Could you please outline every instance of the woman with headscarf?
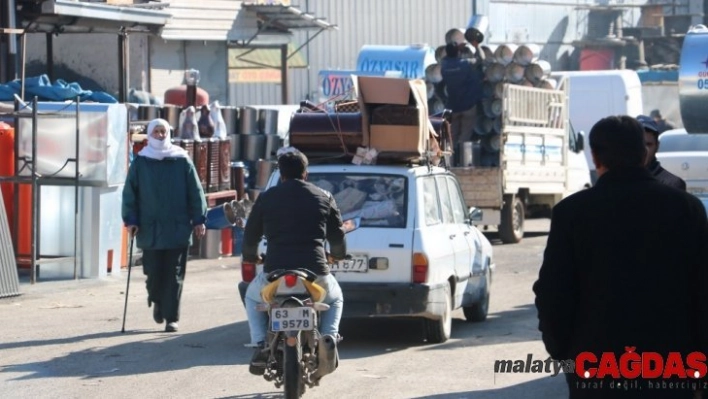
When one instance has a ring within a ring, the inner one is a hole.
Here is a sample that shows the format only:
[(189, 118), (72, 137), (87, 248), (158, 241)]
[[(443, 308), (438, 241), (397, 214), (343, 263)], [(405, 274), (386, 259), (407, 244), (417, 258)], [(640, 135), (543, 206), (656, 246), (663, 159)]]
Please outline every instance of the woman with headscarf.
[(155, 119), (149, 123), (147, 130), (148, 142), (131, 164), (123, 191), (122, 218), (131, 235), (136, 237), (138, 247), (143, 250), (143, 270), (147, 278), (148, 306), (153, 305), (153, 316), (156, 323), (160, 324), (167, 320), (165, 331), (174, 332), (178, 330), (179, 309), (189, 247), (192, 243), (192, 232), (198, 239), (204, 235), (207, 204), (195, 167), (184, 149), (171, 143), (169, 123), (163, 119)]

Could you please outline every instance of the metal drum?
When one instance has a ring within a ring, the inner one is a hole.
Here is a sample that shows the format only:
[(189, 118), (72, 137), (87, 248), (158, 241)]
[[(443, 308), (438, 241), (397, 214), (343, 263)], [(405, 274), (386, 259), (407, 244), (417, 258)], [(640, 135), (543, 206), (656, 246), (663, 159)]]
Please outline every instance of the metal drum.
[(453, 43), (457, 44), (461, 44), (465, 43), (465, 38), (464, 31), (460, 29), (456, 28), (455, 28), (448, 30), (448, 31), (445, 35), (445, 43), (448, 44)]
[(230, 167), (231, 159), (231, 141), (227, 138), (219, 140), (219, 159), (218, 163), (219, 167), (219, 190), (224, 191), (230, 189), (231, 183), (231, 171)]
[(442, 81), (441, 65), (437, 63), (433, 64), (427, 66), (425, 72), (425, 77), (426, 81), (433, 83), (438, 83)]
[(273, 135), (278, 133), (278, 110), (272, 109), (260, 109), (259, 112), (259, 120), (258, 118), (259, 132), (262, 134), (269, 135)]
[(194, 163), (194, 140), (184, 139), (179, 139), (179, 146), (185, 150)]
[(680, 57), (679, 82), (679, 92), (680, 112), (683, 125), (688, 133), (708, 133), (708, 120), (705, 116), (706, 110), (706, 99), (708, 99), (708, 64), (706, 63), (708, 42), (708, 28), (704, 25), (695, 25), (685, 36)]
[(490, 82), (495, 83), (503, 81), (505, 74), (505, 66), (499, 63), (493, 63), (489, 64), (485, 70), (485, 79)]
[(240, 125), (239, 133), (245, 135), (254, 134), (258, 134), (258, 110), (254, 108), (250, 107), (241, 107), (239, 110), (239, 127)]
[(511, 62), (506, 66), (505, 71), (505, 76), (506, 80), (512, 83), (517, 83), (521, 82), (524, 78), (524, 74), (525, 70), (524, 66), (514, 63), (516, 62)]
[(145, 121), (150, 121), (157, 118), (161, 118), (161, 110), (160, 106), (154, 105), (140, 105), (137, 110), (138, 114), (138, 120)]
[(271, 134), (264, 136), (266, 137), (266, 141), (264, 155), (263, 159), (275, 159), (278, 149), (282, 147), (282, 143), (283, 141), (279, 135), (275, 134)]
[(528, 65), (536, 60), (539, 56), (541, 49), (539, 45), (533, 44), (526, 44), (518, 47), (514, 53), (513, 62), (524, 66)]
[(482, 15), (473, 15), (470, 19), (467, 25), (467, 28), (464, 35), (466, 40), (471, 43), (476, 41), (476, 42), (480, 43), (488, 36), (489, 28), (489, 20), (488, 16)]
[(515, 52), (519, 45), (513, 44), (504, 44), (497, 47), (494, 54), (496, 61), (501, 64), (505, 66), (512, 62)]
[[(179, 128), (179, 119), (181, 108), (175, 105), (166, 105), (161, 108), (161, 118), (166, 120), (175, 131), (177, 132)], [(173, 133), (173, 137), (177, 137), (178, 133)]]
[(213, 138), (203, 139), (207, 144), (207, 157), (208, 161), (207, 166), (207, 192), (214, 192), (219, 190), (219, 174), (220, 166), (219, 162), (220, 150), (220, 140)]
[(470, 167), (474, 165), (473, 160), (473, 141), (467, 141), (459, 144), (458, 149), (458, 155), (457, 166), (462, 167)]
[(270, 176), (275, 168), (275, 162), (267, 160), (259, 160), (256, 165), (256, 182), (255, 187), (258, 189), (265, 189), (269, 180)]
[(204, 191), (207, 192), (207, 174), (209, 162), (208, 161), (208, 143), (205, 141), (194, 141), (194, 155), (195, 165), (200, 182)]
[(239, 108), (231, 106), (226, 106), (221, 108), (221, 112), (226, 126), (227, 134), (237, 134), (239, 130), (239, 122), (238, 118)]
[(231, 172), (231, 190), (237, 191), (237, 197), (239, 200), (242, 199), (245, 193), (245, 188), (246, 168), (244, 162), (233, 162), (230, 164)]
[(446, 46), (442, 45), (437, 47), (434, 54), (435, 54), (436, 61), (439, 63), (446, 55)]
[(534, 83), (538, 82), (549, 75), (551, 71), (551, 67), (550, 63), (544, 60), (540, 60), (526, 66), (525, 73), (525, 78), (530, 81)]
[(241, 159), (242, 155), (241, 150), (242, 145), (241, 134), (232, 134), (227, 136), (230, 142), (231, 148), (230, 152), (232, 161), (237, 161)]
[(241, 140), (242, 159), (248, 161), (256, 161), (263, 158), (265, 154), (265, 148), (267, 139), (265, 135), (255, 134), (240, 134)]

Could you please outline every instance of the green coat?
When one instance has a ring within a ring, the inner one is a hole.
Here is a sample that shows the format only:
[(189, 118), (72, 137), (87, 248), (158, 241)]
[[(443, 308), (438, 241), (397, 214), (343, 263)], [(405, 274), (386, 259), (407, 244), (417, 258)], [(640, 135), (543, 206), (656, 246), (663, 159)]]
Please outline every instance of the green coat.
[(189, 158), (168, 158), (158, 160), (138, 155), (130, 165), (122, 196), (122, 219), (126, 225), (137, 225), (139, 229), (136, 239), (138, 247), (144, 249), (171, 249), (191, 246), (193, 226), (204, 223), (206, 219), (207, 203), (195, 167)]

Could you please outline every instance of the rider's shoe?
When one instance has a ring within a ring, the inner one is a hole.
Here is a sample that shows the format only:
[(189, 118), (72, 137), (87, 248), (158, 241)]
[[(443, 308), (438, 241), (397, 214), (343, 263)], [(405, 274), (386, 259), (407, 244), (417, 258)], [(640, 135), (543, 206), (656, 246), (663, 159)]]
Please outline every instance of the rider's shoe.
[(250, 373), (256, 375), (262, 375), (265, 373), (266, 365), (268, 358), (268, 352), (265, 348), (265, 343), (262, 341), (258, 343), (258, 347), (255, 350), (250, 363), (249, 370)]

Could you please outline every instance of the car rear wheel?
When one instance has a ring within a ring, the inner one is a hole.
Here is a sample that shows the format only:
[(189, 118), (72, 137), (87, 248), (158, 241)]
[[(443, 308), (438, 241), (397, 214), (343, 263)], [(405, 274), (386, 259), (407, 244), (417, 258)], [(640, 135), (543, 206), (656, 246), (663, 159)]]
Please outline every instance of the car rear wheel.
[(463, 312), (465, 317), (468, 322), (481, 322), (486, 320), (488, 314), (490, 297), (489, 280), (487, 277), (487, 284), (485, 284), (485, 288), (481, 301), (471, 306), (467, 307), (463, 307)]
[(426, 336), (428, 343), (442, 343), (446, 341), (450, 338), (452, 326), (452, 308), (451, 289), (449, 281), (445, 287), (445, 304), (443, 312), (440, 318), (436, 320), (426, 319), (425, 322)]

